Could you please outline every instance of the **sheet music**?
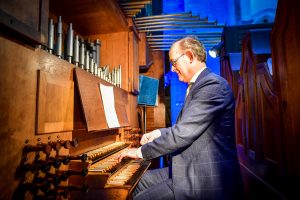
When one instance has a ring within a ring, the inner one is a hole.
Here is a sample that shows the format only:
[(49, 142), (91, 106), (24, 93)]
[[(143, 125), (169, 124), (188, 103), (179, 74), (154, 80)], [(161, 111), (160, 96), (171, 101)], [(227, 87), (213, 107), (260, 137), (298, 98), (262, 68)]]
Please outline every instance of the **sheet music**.
[(116, 112), (115, 107), (114, 97), (113, 86), (106, 86), (102, 84), (100, 84), (100, 90), (102, 98), (104, 109), (106, 120), (109, 128), (111, 128), (120, 127), (120, 126)]

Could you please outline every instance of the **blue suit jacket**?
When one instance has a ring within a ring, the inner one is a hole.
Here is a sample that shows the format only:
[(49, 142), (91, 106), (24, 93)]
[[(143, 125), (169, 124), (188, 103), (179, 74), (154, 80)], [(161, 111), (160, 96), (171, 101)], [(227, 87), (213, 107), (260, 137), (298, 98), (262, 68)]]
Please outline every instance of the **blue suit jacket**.
[(145, 159), (151, 159), (168, 154), (172, 155), (171, 175), (173, 182), (174, 193), (176, 199), (241, 199), (242, 184), (239, 165), (236, 151), (234, 125), (234, 99), (232, 91), (226, 80), (210, 71), (209, 69), (205, 69), (199, 76), (190, 90), (182, 110), (177, 120), (176, 124), (171, 127), (160, 129), (161, 136), (153, 141), (142, 146), (142, 154)]

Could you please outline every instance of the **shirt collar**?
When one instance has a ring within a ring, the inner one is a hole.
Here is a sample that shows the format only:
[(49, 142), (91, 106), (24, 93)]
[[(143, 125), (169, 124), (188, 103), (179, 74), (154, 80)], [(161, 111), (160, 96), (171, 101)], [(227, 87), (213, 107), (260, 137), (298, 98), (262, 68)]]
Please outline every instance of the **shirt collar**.
[(196, 72), (193, 76), (189, 82), (190, 83), (195, 83), (196, 80), (201, 73), (206, 67), (203, 67), (203, 68)]

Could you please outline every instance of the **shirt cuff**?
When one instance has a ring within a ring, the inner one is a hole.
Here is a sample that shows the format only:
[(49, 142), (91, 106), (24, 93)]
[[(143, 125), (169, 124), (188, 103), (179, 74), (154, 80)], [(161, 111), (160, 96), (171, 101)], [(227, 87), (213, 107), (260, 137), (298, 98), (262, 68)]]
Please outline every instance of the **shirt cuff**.
[(157, 129), (153, 131), (153, 133), (156, 139), (157, 138), (161, 136), (161, 131), (158, 129)]
[(136, 152), (136, 153), (139, 158), (143, 158), (141, 150), (141, 147), (139, 147)]

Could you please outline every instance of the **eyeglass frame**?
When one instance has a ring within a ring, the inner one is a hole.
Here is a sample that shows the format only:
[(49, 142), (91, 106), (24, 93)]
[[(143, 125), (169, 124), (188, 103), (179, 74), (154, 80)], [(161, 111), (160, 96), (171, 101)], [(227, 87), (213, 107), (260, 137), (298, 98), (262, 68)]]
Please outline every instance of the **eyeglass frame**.
[(176, 59), (168, 61), (172, 64), (171, 65), (175, 67), (177, 62), (179, 59), (180, 58), (186, 54), (184, 53), (181, 54), (181, 55), (176, 58)]

